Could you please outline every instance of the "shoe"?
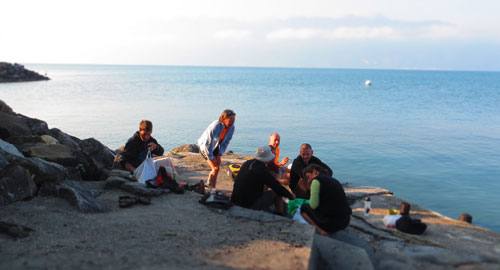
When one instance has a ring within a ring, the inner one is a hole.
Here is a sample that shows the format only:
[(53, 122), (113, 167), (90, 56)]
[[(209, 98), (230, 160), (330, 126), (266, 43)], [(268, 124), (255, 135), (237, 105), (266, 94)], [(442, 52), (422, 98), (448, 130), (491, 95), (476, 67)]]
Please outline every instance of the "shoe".
[(207, 198), (205, 202), (208, 203), (216, 202), (217, 201), (216, 196), (216, 194), (215, 193), (211, 193), (208, 198)]
[(136, 201), (144, 205), (150, 205), (151, 203), (151, 198), (149, 197), (141, 196), (137, 196), (136, 199)]
[(129, 207), (137, 203), (137, 199), (129, 196), (120, 196), (119, 199), (119, 207), (122, 208)]

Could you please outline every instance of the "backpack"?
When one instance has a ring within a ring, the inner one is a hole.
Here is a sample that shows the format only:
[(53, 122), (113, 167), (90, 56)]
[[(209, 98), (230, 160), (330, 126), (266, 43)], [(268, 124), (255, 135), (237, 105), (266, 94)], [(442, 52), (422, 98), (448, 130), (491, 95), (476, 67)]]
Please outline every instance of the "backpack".
[(419, 219), (415, 219), (411, 218), (407, 215), (404, 215), (396, 221), (396, 228), (401, 231), (406, 233), (418, 235), (422, 234), (426, 229), (427, 227), (428, 226)]

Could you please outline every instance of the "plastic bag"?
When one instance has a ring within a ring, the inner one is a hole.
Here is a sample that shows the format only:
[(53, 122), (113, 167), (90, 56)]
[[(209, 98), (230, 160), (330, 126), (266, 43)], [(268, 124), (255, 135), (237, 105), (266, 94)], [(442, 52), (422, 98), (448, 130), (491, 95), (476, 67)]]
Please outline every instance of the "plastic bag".
[(137, 178), (138, 182), (145, 184), (146, 181), (155, 178), (157, 175), (157, 171), (156, 173), (154, 162), (149, 149), (146, 158), (138, 167), (134, 172), (134, 176)]
[(165, 167), (167, 173), (169, 177), (175, 180), (179, 179), (178, 178), (178, 174), (173, 163), (171, 159), (167, 157), (163, 158), (162, 158), (154, 160), (155, 171), (158, 172), (158, 171), (161, 166)]
[(300, 223), (309, 224), (303, 217), (301, 214), (301, 206), (303, 205), (300, 205), (297, 209), (294, 215), (293, 216), (293, 220), (299, 221)]
[(400, 217), (401, 219), (401, 215), (385, 215), (383, 219), (383, 222), (386, 227), (391, 228), (395, 228), (396, 224), (396, 222)]

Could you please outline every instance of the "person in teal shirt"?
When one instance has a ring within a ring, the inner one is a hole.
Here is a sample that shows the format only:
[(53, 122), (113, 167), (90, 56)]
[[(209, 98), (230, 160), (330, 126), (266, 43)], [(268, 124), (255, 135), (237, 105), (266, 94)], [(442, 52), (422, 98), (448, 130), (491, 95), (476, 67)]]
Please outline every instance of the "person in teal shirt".
[(311, 164), (304, 169), (302, 173), (307, 181), (306, 186), (307, 190), (310, 191), (310, 202), (302, 205), (301, 209), (301, 213), (305, 220), (316, 228), (318, 232), (323, 235), (327, 235), (346, 228), (349, 224), (352, 212), (343, 188), (339, 181), (328, 174), (321, 165)]

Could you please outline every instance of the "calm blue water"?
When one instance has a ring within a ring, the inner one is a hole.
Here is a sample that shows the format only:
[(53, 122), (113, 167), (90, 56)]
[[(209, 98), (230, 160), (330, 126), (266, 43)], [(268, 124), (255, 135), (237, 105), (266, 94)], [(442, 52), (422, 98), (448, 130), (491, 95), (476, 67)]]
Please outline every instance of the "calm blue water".
[[(308, 142), (313, 146), (314, 154), (332, 167), (337, 178), (342, 181), (384, 187), (393, 191), (395, 195), (454, 218), (464, 212), (471, 213), (474, 223), (500, 232), (500, 156), (500, 72), (469, 72), (259, 68), (191, 67), (60, 65), (25, 65), (29, 69), (48, 74), (52, 81), (42, 82), (0, 84), (0, 97), (17, 112), (47, 121), (49, 125), (81, 138), (94, 137), (113, 149), (123, 145), (136, 129), (141, 119), (151, 119), (154, 124), (153, 136), (168, 149), (187, 143), (194, 143), (209, 123), (217, 118), (222, 110), (230, 108), (237, 112), (236, 131), (229, 149), (242, 154), (252, 154), (259, 145), (266, 144), (269, 133), (280, 132), (282, 139), (282, 156), (296, 157), (301, 143)], [(374, 83), (370, 88), (363, 85), (368, 78)]]

